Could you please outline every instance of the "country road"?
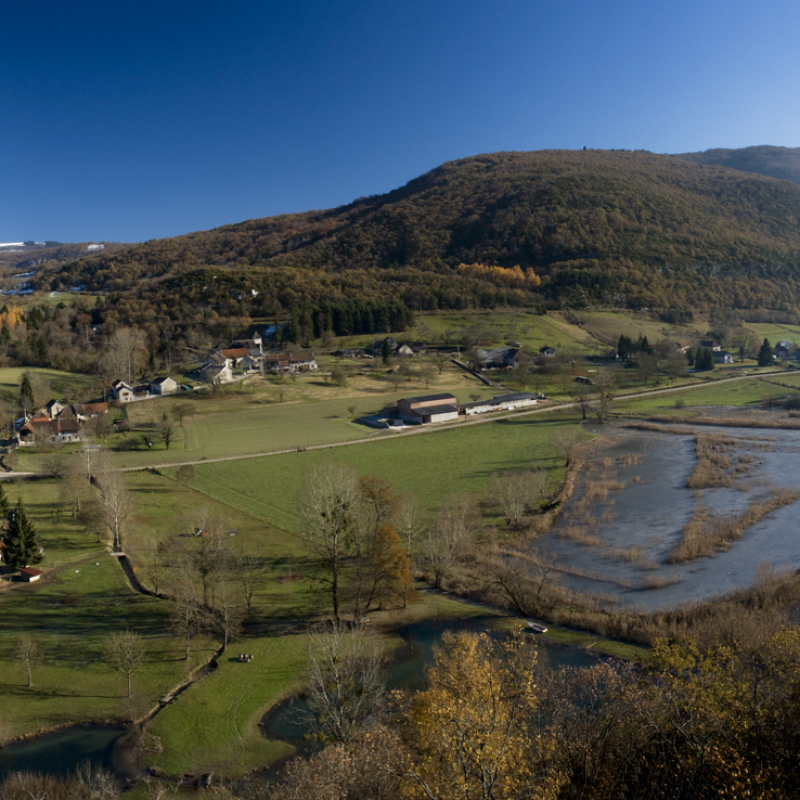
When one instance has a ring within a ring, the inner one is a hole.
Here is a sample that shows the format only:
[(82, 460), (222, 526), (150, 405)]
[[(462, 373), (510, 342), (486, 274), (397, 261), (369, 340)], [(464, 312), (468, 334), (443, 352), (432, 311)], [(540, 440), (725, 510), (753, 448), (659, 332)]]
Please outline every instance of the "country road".
[[(387, 441), (387, 435), (373, 435), (369, 437), (330, 444), (312, 445), (304, 447), (267, 451), (255, 453), (175, 462), (158, 463), (122, 468), (121, 472), (133, 472), (151, 469), (175, 468), (186, 465), (198, 465), (252, 459), (298, 452), (322, 450)], [(431, 426), (406, 427), (388, 435), (400, 437), (434, 434), (444, 430), (460, 429), (466, 426), (490, 423), (497, 420), (548, 413), (554, 411), (579, 407), (579, 402), (556, 402), (549, 405), (523, 411), (477, 416), (473, 419), (452, 424), (442, 424)], [(614, 396), (615, 401), (635, 400), (641, 398), (687, 391), (772, 375), (784, 373), (776, 371), (775, 373), (762, 373), (757, 376), (749, 375), (742, 375), (716, 380), (712, 384), (703, 383), (658, 389), (646, 390)], [(44, 477), (49, 473), (25, 472), (10, 472), (0, 474), (0, 480), (8, 480)]]

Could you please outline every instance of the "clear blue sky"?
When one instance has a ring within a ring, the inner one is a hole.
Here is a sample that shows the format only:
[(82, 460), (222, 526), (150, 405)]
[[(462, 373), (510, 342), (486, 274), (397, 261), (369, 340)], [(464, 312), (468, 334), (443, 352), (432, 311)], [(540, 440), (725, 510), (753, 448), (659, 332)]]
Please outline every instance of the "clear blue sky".
[(361, 196), (386, 192), (446, 161), (485, 152), (555, 148), (628, 148), (670, 153), (761, 144), (800, 146), (800, 45), (800, 5), (797, 1), (675, 0), (670, 3), (582, 0), (317, 0), (271, 0), (92, 2), (5, 3), (0, 51), (0, 240), (143, 241), (275, 214), (336, 206)]

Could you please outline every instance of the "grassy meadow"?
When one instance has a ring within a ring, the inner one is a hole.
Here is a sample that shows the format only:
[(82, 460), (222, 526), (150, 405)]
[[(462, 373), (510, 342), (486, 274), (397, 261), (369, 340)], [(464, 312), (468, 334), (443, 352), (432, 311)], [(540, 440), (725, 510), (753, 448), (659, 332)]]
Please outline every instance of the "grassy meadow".
[(284, 454), (254, 459), (197, 465), (194, 488), (214, 498), (222, 499), (284, 530), (296, 531), (298, 518), (296, 498), (305, 476), (313, 465), (323, 462), (349, 463), (362, 475), (378, 475), (390, 481), (398, 492), (415, 499), (429, 515), (445, 498), (464, 493), (480, 498), (486, 495), (491, 475), (508, 470), (544, 467), (551, 474), (553, 484), (559, 479), (563, 465), (557, 457), (551, 437), (563, 423), (540, 415), (499, 420), (479, 425), (448, 429), (425, 435), (395, 434), (394, 438), (333, 449)]
[[(322, 462), (348, 463), (361, 475), (383, 476), (401, 494), (413, 499), (429, 519), (446, 499), (467, 493), (481, 502), (488, 535), (504, 535), (490, 496), (492, 476), (510, 470), (544, 468), (553, 487), (562, 480), (565, 466), (554, 439), (559, 430), (576, 426), (580, 415), (576, 409), (449, 426), (424, 435), (371, 429), (354, 422), (358, 416), (377, 412), (403, 397), (448, 391), (463, 402), (500, 393), (498, 385), (487, 386), (451, 364), (442, 373), (424, 374), (419, 359), (410, 360), (402, 380), (389, 374), (401, 365), (321, 356), (321, 373), (279, 380), (255, 375), (237, 386), (130, 404), (114, 413), (127, 419), (131, 432), (111, 435), (107, 443), (114, 466), (137, 469), (126, 478), (133, 498), (123, 544), (143, 585), (152, 588), (165, 580), (154, 567), (155, 546), (171, 539), (187, 549), (198, 545), (192, 531), (205, 508), (218, 519), (230, 552), (257, 558), (262, 576), (242, 638), (234, 643), (215, 669), (160, 712), (150, 726), (142, 762), (170, 775), (198, 770), (240, 774), (291, 753), (291, 745), (263, 739), (257, 722), (268, 708), (301, 688), (307, 661), (308, 624), (327, 612), (328, 597), (311, 586), (313, 568), (298, 538), (298, 497), (310, 468)], [(108, 549), (71, 517), (57, 480), (5, 483), (11, 504), (22, 496), (45, 547), (45, 580), (29, 586), (0, 580), (0, 723), (10, 723), (14, 737), (70, 722), (125, 718), (150, 709), (220, 644), (206, 635), (196, 640), (189, 663), (169, 625), (170, 601), (134, 593)], [(594, 311), (539, 314), (516, 311), (418, 315), (415, 329), (401, 339), (453, 343), (468, 327), (479, 346), (518, 341), (530, 350), (549, 345), (578, 355), (604, 355), (622, 332), (635, 339), (692, 338), (706, 331), (670, 326), (634, 312)], [(615, 404), (619, 415), (679, 412), (678, 406), (753, 405), (800, 390), (800, 373), (756, 371), (751, 362), (676, 381), (678, 391)], [(369, 614), (388, 654), (401, 642), (396, 631), (409, 620), (424, 617), (486, 615), (486, 610), (427, 592), (408, 610)], [(111, 632), (133, 629), (145, 636), (148, 656), (131, 703), (124, 698), (124, 677), (103, 662), (103, 644)], [(35, 369), (38, 391), (56, 398), (95, 390), (91, 378)], [(12, 659), (14, 640), (22, 630), (39, 638), (47, 656), (28, 688), (23, 669)], [(618, 643), (609, 649), (588, 634), (552, 629), (552, 639), (640, 659), (641, 652)], [(572, 399), (572, 372), (544, 377), (534, 389), (562, 399)], [(163, 418), (188, 401), (194, 408), (177, 423), (169, 450), (154, 435)], [(0, 397), (11, 403), (18, 395), (23, 369), (0, 369)], [(55, 454), (22, 451), (17, 455), (19, 469), (44, 470)], [(175, 463), (197, 461), (191, 488), (177, 485)], [(750, 326), (761, 338), (792, 338), (786, 326)], [(642, 388), (635, 370), (618, 369), (624, 391)], [(129, 440), (139, 445), (143, 436), (153, 441), (153, 449), (113, 450)], [(81, 447), (66, 447), (57, 458), (78, 459)], [(746, 380), (720, 384), (720, 378), (750, 372)], [(254, 661), (243, 664), (233, 659), (238, 652), (253, 653)], [(258, 457), (210, 463), (210, 459), (244, 455)], [(514, 375), (497, 376), (508, 386), (519, 388)], [(342, 346), (367, 343), (365, 338), (337, 341)], [(345, 377), (337, 385), (330, 372), (335, 366)], [(305, 449), (319, 445), (343, 445), (322, 450)]]

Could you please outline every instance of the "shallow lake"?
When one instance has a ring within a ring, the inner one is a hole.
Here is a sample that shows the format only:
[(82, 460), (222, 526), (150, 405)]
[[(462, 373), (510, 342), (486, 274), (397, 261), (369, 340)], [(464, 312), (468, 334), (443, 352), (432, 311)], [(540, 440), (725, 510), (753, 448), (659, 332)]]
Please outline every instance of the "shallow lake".
[[(752, 585), (762, 564), (776, 569), (800, 568), (800, 528), (797, 503), (778, 508), (749, 529), (725, 551), (680, 564), (665, 564), (667, 556), (680, 540), (682, 530), (701, 502), (714, 515), (739, 514), (774, 487), (800, 488), (800, 431), (790, 430), (697, 426), (698, 432), (723, 435), (733, 440), (728, 455), (745, 458), (751, 466), (729, 487), (693, 491), (686, 488), (686, 481), (696, 464), (694, 436), (621, 429), (601, 432), (607, 440), (594, 456), (602, 466), (589, 467), (552, 532), (533, 543), (533, 548), (565, 569), (559, 579), (569, 588), (611, 597), (625, 606), (652, 610), (715, 597)], [(613, 486), (604, 497), (592, 497), (592, 485), (603, 481)]]

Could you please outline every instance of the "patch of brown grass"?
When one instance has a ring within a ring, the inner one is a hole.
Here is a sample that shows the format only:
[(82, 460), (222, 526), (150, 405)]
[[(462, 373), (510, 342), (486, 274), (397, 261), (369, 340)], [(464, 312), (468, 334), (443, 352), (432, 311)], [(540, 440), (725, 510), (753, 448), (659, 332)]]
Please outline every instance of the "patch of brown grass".
[(754, 501), (741, 515), (730, 515), (714, 517), (705, 505), (700, 505), (693, 516), (683, 528), (681, 541), (667, 559), (667, 563), (681, 563), (705, 556), (713, 556), (716, 551), (726, 549), (735, 541), (741, 538), (746, 530), (776, 509), (796, 502), (800, 494), (797, 490), (785, 488), (775, 488), (766, 499)]

